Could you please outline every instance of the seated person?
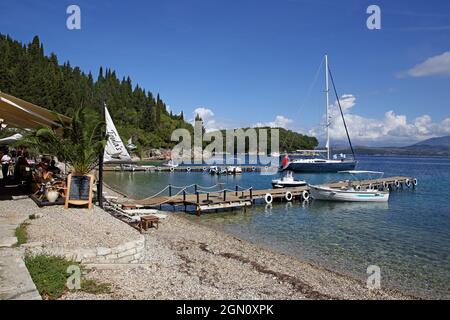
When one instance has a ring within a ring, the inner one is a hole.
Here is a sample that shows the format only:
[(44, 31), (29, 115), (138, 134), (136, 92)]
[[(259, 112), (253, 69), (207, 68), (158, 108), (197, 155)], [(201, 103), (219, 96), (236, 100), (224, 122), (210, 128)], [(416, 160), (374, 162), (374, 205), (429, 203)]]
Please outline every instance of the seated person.
[(47, 171), (52, 172), (54, 174), (58, 174), (62, 171), (56, 166), (56, 164), (55, 160), (51, 160), (50, 164), (47, 169)]

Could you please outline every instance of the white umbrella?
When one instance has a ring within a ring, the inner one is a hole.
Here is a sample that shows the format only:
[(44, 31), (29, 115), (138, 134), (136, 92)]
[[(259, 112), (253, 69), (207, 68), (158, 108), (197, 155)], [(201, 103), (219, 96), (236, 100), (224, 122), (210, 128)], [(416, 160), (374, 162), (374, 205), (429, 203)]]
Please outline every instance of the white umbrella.
[(17, 133), (11, 136), (0, 139), (0, 144), (10, 144), (15, 142), (21, 139), (22, 139), (23, 136), (19, 133)]

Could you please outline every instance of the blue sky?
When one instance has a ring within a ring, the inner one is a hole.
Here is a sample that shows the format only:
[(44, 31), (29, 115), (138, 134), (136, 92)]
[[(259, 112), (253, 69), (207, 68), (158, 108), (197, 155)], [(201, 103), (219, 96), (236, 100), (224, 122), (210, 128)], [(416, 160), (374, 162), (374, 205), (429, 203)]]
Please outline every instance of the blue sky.
[[(327, 51), (339, 94), (343, 99), (352, 137), (357, 143), (370, 145), (405, 144), (426, 138), (450, 133), (450, 1), (359, 1), (289, 0), (267, 1), (250, 0), (84, 1), (17, 1), (0, 2), (0, 32), (10, 34), (14, 39), (29, 42), (36, 33), (44, 44), (46, 53), (55, 52), (61, 61), (67, 60), (87, 71), (91, 70), (96, 74), (100, 65), (115, 69), (121, 77), (130, 75), (134, 82), (155, 93), (159, 93), (174, 112), (183, 111), (190, 118), (195, 110), (202, 113), (209, 128), (249, 126), (260, 124), (282, 125), (295, 130), (322, 136), (324, 104), (323, 66), (316, 82), (312, 82)], [(75, 3), (81, 7), (81, 30), (67, 30), (66, 25), (66, 7)], [(369, 30), (366, 26), (367, 6), (377, 4), (381, 10), (381, 30)], [(343, 129), (337, 117), (331, 124), (334, 140), (343, 139)]]

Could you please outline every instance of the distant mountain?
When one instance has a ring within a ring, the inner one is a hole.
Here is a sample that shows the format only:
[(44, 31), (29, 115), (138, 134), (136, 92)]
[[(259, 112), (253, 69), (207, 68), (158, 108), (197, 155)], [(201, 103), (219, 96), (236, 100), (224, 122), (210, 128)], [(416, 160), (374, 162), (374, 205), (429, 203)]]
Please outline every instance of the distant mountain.
[[(411, 155), (434, 156), (450, 156), (450, 136), (444, 136), (442, 137), (432, 138), (417, 143), (412, 145), (401, 147), (377, 147), (357, 146), (354, 148), (356, 154), (363, 155)], [(341, 148), (333, 148), (333, 153), (350, 153), (349, 148)]]
[(408, 147), (421, 146), (435, 146), (446, 147), (450, 147), (450, 135), (448, 136), (447, 136), (432, 138), (420, 142)]

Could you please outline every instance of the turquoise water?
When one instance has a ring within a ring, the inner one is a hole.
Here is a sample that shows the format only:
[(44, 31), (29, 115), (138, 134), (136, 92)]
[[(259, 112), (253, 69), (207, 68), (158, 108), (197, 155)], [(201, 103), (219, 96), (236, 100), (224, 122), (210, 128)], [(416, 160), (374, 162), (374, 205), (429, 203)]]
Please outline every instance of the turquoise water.
[[(261, 245), (325, 266), (330, 269), (365, 280), (367, 266), (374, 264), (381, 268), (381, 285), (398, 288), (406, 292), (427, 298), (450, 298), (450, 158), (388, 157), (360, 157), (358, 169), (384, 171), (386, 175), (405, 175), (418, 177), (419, 185), (415, 190), (408, 189), (392, 192), (389, 202), (384, 204), (368, 203), (344, 203), (312, 201), (308, 205), (297, 201), (291, 204), (281, 203), (268, 207), (264, 204), (255, 206), (245, 212), (237, 211), (204, 214), (200, 217), (189, 215), (191, 219)], [(265, 176), (255, 173), (245, 173), (240, 176), (212, 176), (200, 173), (107, 173), (105, 179), (110, 184), (137, 198), (141, 198), (154, 194), (168, 184), (180, 186), (196, 183), (206, 187), (221, 182), (231, 189), (237, 184), (243, 187), (269, 188), (273, 176)], [(296, 174), (297, 178), (313, 183), (337, 180), (341, 178), (339, 174)]]

